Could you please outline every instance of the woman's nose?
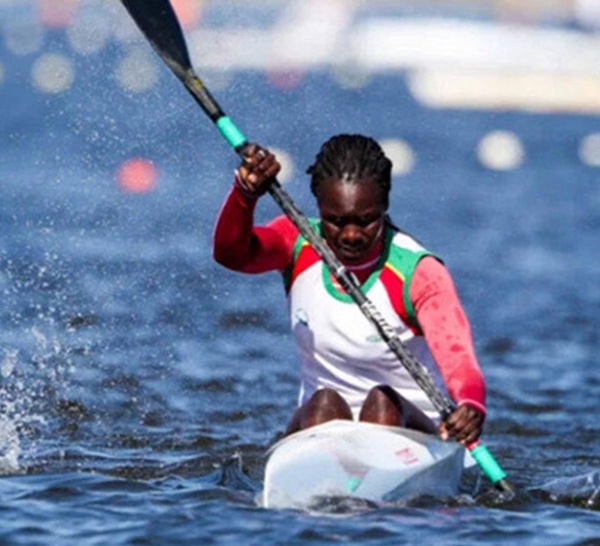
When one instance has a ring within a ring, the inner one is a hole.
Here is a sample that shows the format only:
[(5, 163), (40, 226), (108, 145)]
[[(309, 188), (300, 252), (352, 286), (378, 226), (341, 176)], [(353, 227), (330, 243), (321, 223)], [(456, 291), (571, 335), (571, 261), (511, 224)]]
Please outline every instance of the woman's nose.
[(362, 232), (360, 228), (354, 224), (349, 223), (345, 225), (342, 231), (341, 235), (341, 239), (347, 242), (351, 242), (356, 241), (362, 239)]

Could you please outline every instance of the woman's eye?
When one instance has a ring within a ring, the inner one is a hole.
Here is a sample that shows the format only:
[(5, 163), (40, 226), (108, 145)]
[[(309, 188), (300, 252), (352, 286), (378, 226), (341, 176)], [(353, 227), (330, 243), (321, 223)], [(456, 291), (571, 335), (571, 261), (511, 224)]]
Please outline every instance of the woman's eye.
[(362, 228), (367, 227), (379, 220), (380, 216), (379, 215), (375, 216), (371, 215), (372, 216), (350, 218), (336, 217), (325, 217), (324, 221), (334, 226), (339, 228), (343, 227), (348, 224), (352, 224), (358, 226)]
[(379, 219), (379, 216), (369, 216), (367, 217), (359, 218), (357, 224), (361, 226), (362, 227), (366, 227), (373, 223)]

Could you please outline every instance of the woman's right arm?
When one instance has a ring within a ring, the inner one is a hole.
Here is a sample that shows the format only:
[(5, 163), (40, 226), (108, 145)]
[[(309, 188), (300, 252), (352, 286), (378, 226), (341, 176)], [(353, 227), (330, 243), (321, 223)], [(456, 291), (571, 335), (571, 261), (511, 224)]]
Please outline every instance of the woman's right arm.
[(281, 169), (274, 155), (255, 145), (251, 145), (236, 175), (234, 186), (230, 192), (221, 210), (215, 227), (213, 253), (215, 260), (222, 265), (233, 270), (250, 273), (259, 273), (272, 270), (284, 270), (291, 262), (294, 245), (298, 231), (286, 217), (279, 217), (264, 226), (253, 226), (254, 212), (258, 198), (267, 191), (269, 183)]

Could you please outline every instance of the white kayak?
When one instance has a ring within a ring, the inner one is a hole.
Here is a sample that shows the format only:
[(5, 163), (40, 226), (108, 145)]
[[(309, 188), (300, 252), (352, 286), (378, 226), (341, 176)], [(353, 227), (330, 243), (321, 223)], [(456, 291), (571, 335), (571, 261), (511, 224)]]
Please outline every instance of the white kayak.
[(305, 509), (326, 498), (353, 497), (379, 503), (394, 502), (422, 495), (429, 495), (445, 498), (458, 494), (465, 458), (465, 448), (454, 442), (444, 442), (434, 436), (407, 429), (352, 421), (336, 420), (295, 433), (279, 441), (268, 452), (262, 500), (264, 507)]

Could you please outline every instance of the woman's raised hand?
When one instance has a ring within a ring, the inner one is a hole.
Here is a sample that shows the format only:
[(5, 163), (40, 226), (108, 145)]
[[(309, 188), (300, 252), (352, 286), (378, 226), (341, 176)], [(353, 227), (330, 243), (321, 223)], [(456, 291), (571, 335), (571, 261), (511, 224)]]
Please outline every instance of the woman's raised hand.
[(242, 162), (238, 170), (238, 175), (237, 179), (239, 184), (246, 193), (257, 196), (261, 196), (267, 191), (270, 184), (280, 171), (282, 167), (273, 153), (257, 144), (250, 144), (244, 152)]

